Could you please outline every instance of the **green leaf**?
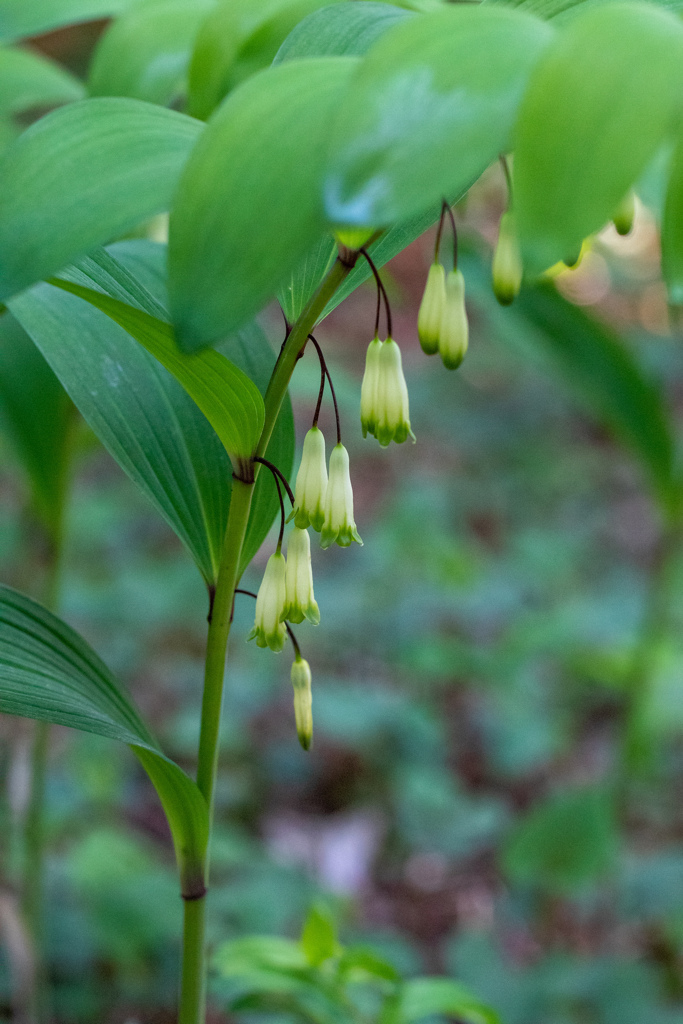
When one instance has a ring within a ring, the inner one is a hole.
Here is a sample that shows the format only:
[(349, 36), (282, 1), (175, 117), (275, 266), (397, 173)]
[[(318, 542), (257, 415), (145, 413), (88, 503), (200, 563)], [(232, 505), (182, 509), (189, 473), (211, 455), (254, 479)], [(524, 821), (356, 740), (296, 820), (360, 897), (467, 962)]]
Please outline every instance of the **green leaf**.
[(317, 907), (312, 907), (304, 924), (301, 939), (301, 946), (309, 964), (313, 967), (318, 967), (337, 953), (337, 943), (334, 923), (329, 913)]
[(674, 470), (674, 443), (669, 420), (662, 396), (657, 389), (644, 375), (622, 341), (609, 329), (563, 299), (551, 284), (522, 293), (515, 305), (516, 313), (523, 318), (525, 335), (533, 342), (545, 349), (566, 374), (568, 380), (602, 421), (610, 427), (620, 440), (628, 445), (644, 464), (665, 511), (674, 511), (678, 505), (679, 487)]
[(0, 7), (0, 42), (6, 42), (41, 34), (69, 24), (99, 19), (112, 16), (126, 9), (139, 0), (2, 0)]
[(426, 977), (413, 979), (406, 982), (401, 992), (397, 1019), (406, 1024), (436, 1015), (446, 1016), (470, 1024), (498, 1024), (498, 1017), (494, 1011), (480, 1002), (465, 986), (446, 978), (430, 978)]
[(683, 136), (679, 136), (679, 140), (671, 161), (662, 228), (661, 244), (662, 250), (662, 270), (668, 291), (669, 301), (674, 304), (683, 304)]
[(69, 727), (119, 740), (130, 745), (148, 772), (164, 806), (171, 828), (184, 886), (199, 887), (203, 882), (199, 868), (203, 861), (208, 839), (208, 813), (206, 804), (194, 783), (162, 753), (127, 694), (95, 653), (75, 631), (31, 599), (5, 586), (0, 586), (0, 711)]
[(172, 309), (181, 346), (188, 352), (215, 342), (252, 317), (273, 296), (288, 274), (325, 229), (320, 193), (329, 125), (336, 112), (356, 61), (352, 58), (319, 58), (285, 64), (258, 74), (234, 91), (209, 123), (182, 176), (171, 217), (169, 252), (169, 280)]
[(545, 887), (552, 890), (569, 891), (606, 874), (613, 865), (616, 853), (617, 839), (615, 811), (612, 798), (603, 788), (585, 787), (581, 789), (553, 795), (538, 803), (517, 825), (503, 853), (503, 868), (515, 882)]
[(59, 381), (27, 334), (10, 313), (6, 312), (0, 318), (0, 416), (31, 482), (35, 508), (49, 530), (56, 532), (60, 529), (69, 462), (69, 440), (73, 408)]
[[(504, 3), (545, 19), (552, 19), (557, 18), (559, 22), (564, 22), (593, 7), (604, 4), (607, 0), (482, 0), (483, 3)], [(683, 0), (647, 0), (655, 5), (674, 12), (679, 12), (683, 10)]]
[(339, 962), (339, 975), (352, 982), (369, 976), (385, 981), (395, 983), (400, 981), (400, 975), (392, 964), (377, 955), (372, 949), (362, 946), (353, 946), (344, 951)]
[(63, 279), (52, 279), (51, 283), (84, 299), (102, 311), (144, 346), (178, 381), (205, 415), (221, 440), (237, 471), (242, 473), (255, 451), (263, 428), (265, 412), (263, 400), (255, 384), (222, 354), (213, 349), (190, 355), (181, 353), (176, 345), (172, 326), (164, 319), (164, 310), (139, 287), (132, 276), (107, 251), (101, 250), (91, 257), (87, 257)]
[(195, 117), (207, 119), (224, 97), (242, 81), (271, 64), (280, 45), (297, 23), (312, 11), (331, 0), (224, 0), (205, 21), (199, 33), (190, 65), (188, 111)]
[(670, 130), (683, 83), (683, 27), (678, 19), (651, 5), (614, 3), (585, 11), (560, 33), (534, 70), (520, 110), (517, 127), (514, 172), (514, 202), (526, 269), (532, 274), (544, 270), (578, 248), (583, 238), (602, 227), (611, 217), (622, 198), (645, 169)]
[(58, 270), (87, 251), (168, 208), (182, 167), (203, 126), (180, 113), (130, 99), (103, 98), (80, 101), (52, 112), (33, 125), (0, 157), (0, 299), (5, 299)]
[(94, 52), (90, 67), (88, 83), (90, 94), (94, 96), (112, 95), (129, 97), (166, 105), (186, 92), (186, 74), (195, 37), (202, 21), (214, 6), (214, 0), (157, 0), (157, 2), (127, 11), (114, 21), (101, 38)]
[(361, 3), (339, 3), (324, 7), (310, 14), (298, 24), (283, 42), (272, 63), (279, 64), (292, 59), (321, 56), (363, 56), (384, 33), (398, 23), (414, 17), (413, 13), (387, 3), (365, 0)]
[[(172, 375), (113, 320), (80, 298), (48, 285), (40, 285), (11, 302), (12, 308), (49, 362), (89, 424), (127, 474), (145, 491), (166, 521), (185, 544), (209, 584), (216, 580), (229, 507), (232, 470), (223, 445), (203, 414)], [(108, 272), (90, 260), (85, 264), (101, 288), (107, 283), (116, 296), (141, 304), (165, 317), (165, 247), (140, 241), (116, 244), (110, 251), (116, 262), (107, 261)], [(261, 330), (253, 324), (227, 339), (222, 348), (265, 391), (275, 358)], [(259, 548), (280, 508), (269, 474), (259, 474), (241, 562), (241, 572)], [(294, 433), (290, 402), (286, 401), (276, 424), (266, 455), (289, 477), (293, 464)], [(96, 281), (82, 274), (81, 280)]]
[(78, 100), (83, 97), (84, 88), (81, 82), (57, 64), (34, 51), (8, 47), (0, 49), (0, 116), (12, 115), (36, 108), (49, 107)]
[(403, 22), (386, 33), (361, 62), (335, 127), (325, 183), (325, 206), (331, 223), (343, 226), (380, 227), (414, 216), (445, 196), (457, 193), (481, 173), (510, 144), (512, 128), (529, 73), (554, 31), (545, 23), (506, 8), (462, 4)]

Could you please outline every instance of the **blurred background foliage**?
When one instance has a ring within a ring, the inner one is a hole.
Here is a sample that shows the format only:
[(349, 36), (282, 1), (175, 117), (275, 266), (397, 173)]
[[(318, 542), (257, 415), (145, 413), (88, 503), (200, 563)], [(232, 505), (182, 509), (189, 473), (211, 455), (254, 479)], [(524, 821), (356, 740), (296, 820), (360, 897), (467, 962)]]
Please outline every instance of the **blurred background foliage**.
[[(471, 351), (457, 374), (422, 356), (415, 319), (434, 240), (431, 231), (393, 261), (385, 272), (408, 381), (416, 444), (385, 450), (361, 437), (358, 413), (361, 372), (374, 318), (375, 291), (366, 285), (334, 312), (318, 332), (333, 368), (351, 460), (362, 549), (313, 554), (321, 627), (297, 630), (314, 675), (314, 747), (308, 755), (296, 744), (287, 654), (278, 657), (243, 642), (254, 612), (247, 598), (236, 609), (222, 732), (210, 924), (216, 959), (211, 981), (217, 1023), (237, 991), (226, 943), (250, 933), (296, 938), (312, 904), (327, 907), (344, 943), (363, 943), (404, 975), (443, 974), (464, 982), (508, 1024), (668, 1024), (683, 1022), (683, 642), (683, 544), (669, 492), (683, 412), (683, 354), (660, 281), (657, 218), (661, 200), (656, 167), (642, 186), (635, 229), (623, 239), (611, 228), (594, 240), (579, 267), (501, 311), (489, 290), (489, 262), (505, 192), (498, 170), (488, 173), (457, 210), (471, 327)], [(207, 601), (203, 585), (178, 541), (69, 408), (41, 364), (35, 420), (19, 423), (0, 382), (0, 579), (42, 596), (57, 524), (48, 510), (68, 478), (56, 447), (34, 471), (33, 489), (23, 467), (31, 432), (44, 417), (71, 438), (75, 462), (66, 516), (59, 608), (127, 684), (170, 755), (190, 771), (196, 745)], [(46, 948), (56, 1021), (163, 1024), (173, 1020), (181, 913), (169, 835), (152, 789), (128, 752), (107, 741), (53, 728), (47, 786)], [(12, 886), (21, 855), (16, 834), (25, 809), (31, 725), (4, 717), (0, 722), (2, 884), (0, 888), (0, 1019), (10, 1019), (10, 969), (19, 956)], [(43, 50), (82, 74), (101, 25), (47, 36)], [(318, 386), (317, 362), (309, 352), (295, 373), (292, 392), (300, 439), (308, 425)], [(1, 380), (20, 385), (34, 356), (6, 323), (0, 345)], [(270, 548), (266, 544), (242, 584), (255, 589)], [(274, 349), (281, 340), (277, 309), (263, 317)], [(265, 1020), (259, 1007), (244, 1005), (239, 1018)], [(269, 1021), (292, 1020), (285, 1006), (266, 1015)], [(320, 425), (332, 437), (331, 411), (326, 405)]]

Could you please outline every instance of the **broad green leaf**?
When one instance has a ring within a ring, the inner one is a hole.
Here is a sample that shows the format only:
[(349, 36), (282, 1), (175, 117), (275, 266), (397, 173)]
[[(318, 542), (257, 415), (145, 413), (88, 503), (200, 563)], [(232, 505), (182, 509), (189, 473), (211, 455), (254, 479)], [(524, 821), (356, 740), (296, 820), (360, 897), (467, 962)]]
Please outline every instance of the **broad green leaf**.
[(105, 18), (118, 14), (140, 0), (3, 0), (0, 4), (0, 42), (6, 42), (41, 34), (69, 24)]
[(347, 978), (351, 981), (362, 979), (367, 979), (368, 975), (381, 980), (395, 983), (400, 981), (400, 975), (393, 965), (375, 953), (372, 949), (362, 946), (353, 946), (343, 951), (339, 964), (339, 973), (341, 977)]
[(560, 33), (535, 68), (521, 106), (517, 125), (514, 173), (514, 200), (525, 266), (534, 275), (576, 250), (584, 237), (601, 228), (611, 217), (622, 198), (648, 165), (672, 126), (673, 113), (678, 109), (683, 81), (683, 27), (678, 19), (652, 5), (615, 3), (585, 11)]
[[(567, 21), (591, 7), (600, 6), (612, 0), (482, 0), (483, 3), (504, 3), (545, 19), (557, 19), (561, 22)], [(683, 11), (683, 0), (647, 0), (655, 5), (674, 12)]]
[[(139, 342), (176, 378), (208, 419), (227, 451), (237, 472), (242, 472), (255, 451), (263, 428), (264, 416), (263, 400), (255, 384), (222, 354), (211, 348), (193, 355), (181, 353), (176, 346), (172, 325), (163, 319), (163, 310), (155, 305), (155, 314), (136, 304), (146, 300), (136, 286), (136, 282), (103, 250), (81, 261), (80, 268), (61, 279), (51, 279), (54, 285), (79, 296), (98, 308), (118, 324)], [(120, 296), (132, 297), (136, 305), (131, 305)]]
[(34, 51), (26, 49), (5, 47), (0, 49), (0, 116), (13, 115), (32, 109), (50, 107), (79, 100), (84, 96), (84, 86), (80, 81), (57, 64)]
[(317, 907), (312, 907), (302, 929), (301, 945), (308, 962), (312, 967), (318, 967), (337, 953), (337, 942), (334, 924), (329, 914)]
[(503, 866), (508, 875), (516, 882), (565, 891), (602, 877), (613, 865), (616, 853), (617, 837), (615, 810), (612, 798), (603, 788), (585, 787), (581, 789), (552, 795), (540, 802), (518, 823), (503, 852)]
[(186, 75), (193, 44), (200, 24), (214, 5), (214, 0), (157, 0), (157, 2), (127, 11), (116, 19), (101, 38), (94, 52), (89, 72), (88, 87), (92, 96), (112, 95), (129, 97), (166, 105), (186, 92)]
[(130, 745), (148, 772), (164, 806), (170, 824), (179, 865), (185, 882), (200, 884), (202, 879), (196, 875), (196, 866), (202, 863), (208, 839), (208, 813), (205, 801), (194, 783), (162, 753), (127, 694), (95, 653), (75, 631), (34, 601), (5, 586), (0, 586), (0, 712), (67, 726), (118, 740)]
[(671, 161), (662, 228), (661, 246), (662, 250), (662, 272), (667, 285), (669, 300), (672, 304), (683, 305), (683, 137), (679, 137), (679, 141)]
[(440, 977), (430, 978), (409, 979), (402, 988), (396, 1019), (406, 1024), (438, 1015), (456, 1019), (467, 1024), (498, 1024), (497, 1014), (479, 1000), (463, 985), (449, 979)]
[(321, 190), (327, 134), (356, 63), (354, 58), (319, 58), (292, 62), (259, 73), (232, 93), (209, 123), (182, 176), (171, 217), (169, 251), (169, 279), (171, 304), (180, 344), (187, 352), (215, 342), (253, 316), (272, 296), (324, 229)]
[(0, 418), (30, 479), (35, 508), (49, 529), (56, 532), (60, 527), (68, 472), (70, 427), (74, 410), (59, 381), (27, 334), (10, 313), (0, 315)]
[(663, 397), (642, 372), (624, 344), (612, 331), (563, 299), (553, 286), (548, 285), (524, 292), (516, 302), (516, 313), (523, 319), (523, 329), (530, 342), (542, 346), (565, 373), (569, 382), (580, 394), (598, 417), (610, 427), (620, 440), (631, 448), (644, 465), (665, 511), (674, 511), (678, 504), (680, 487), (674, 472), (674, 443)]
[[(216, 580), (229, 506), (232, 470), (223, 445), (203, 414), (171, 374), (112, 319), (75, 296), (48, 285), (40, 285), (11, 302), (12, 308), (54, 369), (87, 421), (122, 468), (145, 492), (188, 549), (209, 584)], [(146, 242), (132, 242), (115, 244), (110, 251), (116, 261), (84, 261), (88, 274), (81, 273), (80, 280), (112, 291), (116, 296), (165, 316), (165, 247)], [(261, 330), (252, 324), (224, 342), (224, 351), (265, 390), (275, 358)], [(260, 546), (279, 508), (277, 496), (267, 474), (259, 475), (240, 568), (244, 569)], [(266, 454), (288, 477), (292, 469), (294, 437), (291, 407), (286, 401)]]
[(31, 126), (0, 158), (0, 301), (57, 271), (95, 246), (132, 228), (152, 216), (168, 209), (181, 170), (202, 129), (201, 124), (179, 113), (131, 99), (103, 98), (81, 101), (56, 110)]
[(515, 116), (531, 69), (554, 33), (547, 24), (511, 9), (463, 4), (399, 23), (379, 40), (362, 61), (335, 125), (324, 189), (326, 212), (331, 223), (344, 226), (381, 227), (410, 218), (447, 195), (457, 194), (510, 145)]
[(387, 3), (365, 0), (361, 3), (338, 3), (324, 7), (310, 14), (298, 24), (283, 42), (274, 59), (274, 64), (297, 58), (324, 56), (362, 56), (391, 27), (414, 16), (412, 13)]
[(188, 110), (194, 117), (207, 119), (224, 97), (242, 81), (271, 64), (280, 45), (297, 23), (328, 0), (223, 0), (212, 14), (207, 17), (199, 32), (190, 67)]

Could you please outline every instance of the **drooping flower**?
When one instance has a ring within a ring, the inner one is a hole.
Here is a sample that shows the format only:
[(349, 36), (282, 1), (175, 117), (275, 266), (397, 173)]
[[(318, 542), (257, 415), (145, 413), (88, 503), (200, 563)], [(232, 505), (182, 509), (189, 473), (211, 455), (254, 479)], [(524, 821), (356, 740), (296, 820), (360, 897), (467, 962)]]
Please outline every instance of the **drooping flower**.
[(350, 478), (348, 453), (343, 444), (338, 443), (331, 452), (329, 467), (329, 477), (324, 506), (324, 522), (321, 533), (321, 547), (326, 548), (335, 542), (343, 547), (349, 546), (352, 541), (363, 544), (354, 523), (353, 504), (353, 493)]
[(429, 270), (425, 289), (418, 314), (418, 334), (421, 346), (424, 352), (430, 356), (438, 351), (441, 320), (445, 301), (445, 271), (442, 263), (434, 262)]
[(304, 750), (308, 750), (311, 746), (313, 729), (312, 708), (311, 673), (309, 663), (298, 654), (292, 665), (291, 677), (294, 693), (294, 704), (296, 727), (299, 741)]
[(365, 368), (361, 391), (360, 414), (363, 437), (365, 438), (368, 432), (375, 436), (377, 402), (380, 367), (380, 352), (383, 345), (376, 334), (374, 338), (370, 343), (367, 350)]
[(449, 369), (456, 369), (461, 363), (467, 351), (468, 345), (468, 322), (464, 300), (465, 290), (465, 282), (462, 273), (455, 269), (448, 273), (445, 284), (445, 290), (446, 294), (439, 337), (439, 349), (444, 365)]
[(286, 589), (286, 599), (282, 617), (294, 623), (301, 623), (305, 617), (316, 626), (320, 620), (320, 612), (314, 597), (309, 533), (295, 527), (289, 535), (288, 540), (285, 581)]
[(624, 198), (619, 205), (613, 216), (613, 223), (619, 235), (626, 236), (632, 231), (636, 210), (635, 193), (631, 190)]
[(324, 436), (316, 425), (307, 432), (304, 442), (302, 458), (295, 484), (295, 526), (304, 531), (310, 524), (316, 532), (321, 530), (324, 522), (324, 503), (327, 486), (327, 473)]
[(402, 367), (401, 350), (391, 336), (380, 346), (374, 435), (384, 448), (393, 440), (397, 443), (404, 443), (409, 436), (416, 441), (410, 425), (408, 392)]
[(246, 640), (256, 639), (257, 646), (263, 648), (268, 647), (277, 652), (282, 650), (287, 636), (286, 629), (282, 618), (286, 600), (286, 563), (281, 551), (276, 551), (268, 560), (261, 585), (257, 594), (254, 626)]
[(514, 215), (512, 211), (508, 211), (501, 216), (498, 239), (494, 254), (492, 268), (492, 278), (494, 294), (502, 305), (510, 305), (519, 292), (522, 284), (523, 269), (517, 236)]

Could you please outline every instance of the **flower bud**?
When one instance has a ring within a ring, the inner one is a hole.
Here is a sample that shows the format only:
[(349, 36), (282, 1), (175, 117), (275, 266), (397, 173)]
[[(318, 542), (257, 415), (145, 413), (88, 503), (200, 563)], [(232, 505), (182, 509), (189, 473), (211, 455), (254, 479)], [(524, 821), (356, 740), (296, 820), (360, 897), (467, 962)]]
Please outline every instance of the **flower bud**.
[(386, 447), (392, 440), (402, 444), (409, 436), (415, 441), (410, 425), (408, 392), (403, 372), (400, 348), (392, 338), (388, 338), (381, 346), (379, 352), (379, 368), (375, 422), (375, 435), (380, 444)]
[(286, 590), (285, 586), (286, 566), (285, 559), (281, 552), (277, 551), (268, 560), (261, 585), (257, 594), (255, 620), (254, 626), (246, 640), (256, 639), (257, 645), (262, 648), (268, 647), (277, 652), (282, 650), (287, 635), (285, 626), (282, 620), (286, 599)]
[(445, 298), (445, 271), (442, 264), (435, 262), (430, 267), (425, 288), (418, 315), (418, 334), (421, 346), (424, 352), (429, 355), (435, 354), (438, 350), (439, 344), (439, 335)]
[(445, 367), (449, 369), (456, 369), (461, 363), (467, 351), (468, 345), (468, 322), (464, 300), (465, 288), (465, 282), (462, 273), (458, 270), (453, 270), (448, 273), (445, 284), (446, 299), (444, 307), (439, 340), (439, 350)]
[(364, 375), (361, 390), (360, 414), (363, 437), (365, 438), (368, 432), (374, 436), (376, 425), (378, 387), (379, 383), (381, 341), (376, 335), (368, 347)]
[(316, 425), (307, 432), (304, 442), (302, 458), (295, 484), (295, 524), (298, 529), (305, 529), (310, 525), (317, 531), (321, 530), (324, 519), (324, 501), (327, 488), (327, 474), (324, 436)]
[(299, 624), (306, 618), (314, 624), (319, 624), (320, 618), (319, 609), (314, 597), (309, 533), (295, 527), (289, 535), (288, 539), (285, 582), (286, 586), (286, 600), (282, 618)]
[(493, 291), (498, 301), (503, 305), (510, 305), (521, 289), (523, 270), (513, 212), (509, 211), (501, 216), (498, 240), (494, 254), (492, 268)]
[(358, 251), (369, 242), (375, 232), (375, 229), (369, 228), (345, 227), (335, 227), (334, 232), (335, 240), (343, 247), (352, 251)]
[(311, 671), (307, 661), (298, 654), (292, 665), (291, 677), (294, 693), (294, 704), (296, 727), (300, 744), (304, 750), (308, 750), (312, 742), (313, 723), (312, 714)]
[(339, 442), (331, 453), (329, 467), (329, 480), (325, 497), (324, 510), (324, 522), (321, 534), (321, 547), (326, 548), (335, 542), (342, 547), (349, 546), (353, 540), (362, 545), (362, 541), (356, 529), (353, 514), (353, 494), (349, 471), (349, 459), (347, 449)]
[(613, 223), (619, 235), (624, 236), (629, 234), (632, 230), (636, 212), (635, 193), (631, 190), (624, 198), (619, 205), (613, 216)]

